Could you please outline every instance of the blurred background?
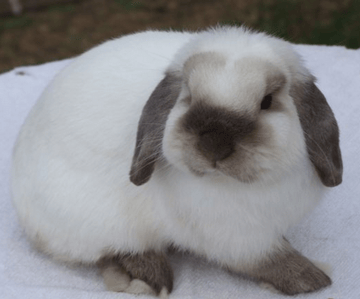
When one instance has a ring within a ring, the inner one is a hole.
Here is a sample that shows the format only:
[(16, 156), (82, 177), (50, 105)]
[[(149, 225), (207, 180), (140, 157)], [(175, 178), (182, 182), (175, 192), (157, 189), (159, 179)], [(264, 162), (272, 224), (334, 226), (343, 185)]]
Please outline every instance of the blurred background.
[(195, 30), (218, 24), (246, 25), (250, 27), (271, 33), (295, 43), (340, 45), (355, 49), (360, 47), (360, 0), (196, 0), (54, 0), (0, 0), (0, 74), (17, 66), (35, 64), (72, 57), (105, 40), (136, 31), (148, 29), (166, 29), (181, 30), (186, 29)]

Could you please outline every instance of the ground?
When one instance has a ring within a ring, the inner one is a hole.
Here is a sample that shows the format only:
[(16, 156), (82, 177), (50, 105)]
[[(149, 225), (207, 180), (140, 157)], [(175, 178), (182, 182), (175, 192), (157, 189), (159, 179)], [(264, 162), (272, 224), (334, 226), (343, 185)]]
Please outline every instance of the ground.
[(280, 36), (296, 43), (344, 45), (350, 48), (360, 48), (360, 1), (356, 0), (226, 0), (219, 1), (209, 0), (87, 0), (41, 8), (33, 11), (26, 11), (20, 16), (0, 16), (0, 73), (13, 68), (17, 66), (35, 64), (71, 57), (76, 55), (103, 41), (128, 33), (151, 28), (164, 29), (171, 28), (175, 30), (189, 29), (194, 30), (218, 24), (231, 24), (238, 25), (242, 24)]

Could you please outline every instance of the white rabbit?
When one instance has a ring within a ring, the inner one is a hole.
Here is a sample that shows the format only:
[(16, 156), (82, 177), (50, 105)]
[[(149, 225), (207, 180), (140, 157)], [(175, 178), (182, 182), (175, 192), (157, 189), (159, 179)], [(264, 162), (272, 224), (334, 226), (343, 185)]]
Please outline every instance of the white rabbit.
[(218, 27), (197, 33), (149, 31), (126, 36), (106, 42), (78, 57), (55, 78), (33, 108), (22, 128), (15, 146), (12, 176), (13, 202), (28, 236), (38, 248), (57, 259), (71, 262), (98, 263), (109, 289), (134, 293), (151, 293), (166, 297), (173, 287), (173, 274), (166, 256), (166, 248), (173, 246), (199, 254), (233, 271), (243, 273), (271, 285), (285, 294), (294, 294), (316, 290), (331, 284), (330, 278), (293, 248), (283, 236), (290, 227), (295, 224), (318, 203), (325, 188), (341, 184), (342, 164), (337, 123), (323, 95), (315, 85), (314, 80), (288, 42), (263, 34), (236, 27)]

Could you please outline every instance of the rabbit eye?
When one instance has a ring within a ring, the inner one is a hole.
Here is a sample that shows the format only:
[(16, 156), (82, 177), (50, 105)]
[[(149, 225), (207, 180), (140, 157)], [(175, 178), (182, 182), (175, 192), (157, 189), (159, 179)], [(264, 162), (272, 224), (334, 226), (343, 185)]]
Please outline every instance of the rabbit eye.
[(270, 108), (272, 103), (272, 96), (273, 95), (269, 94), (267, 95), (263, 98), (263, 99), (261, 103), (261, 108), (262, 110), (266, 110)]

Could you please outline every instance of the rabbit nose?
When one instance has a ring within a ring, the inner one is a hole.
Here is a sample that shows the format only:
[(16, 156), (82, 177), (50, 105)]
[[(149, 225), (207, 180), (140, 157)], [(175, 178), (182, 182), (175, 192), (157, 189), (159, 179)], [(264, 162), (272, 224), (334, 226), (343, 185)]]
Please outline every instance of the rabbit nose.
[(206, 132), (199, 135), (199, 141), (198, 145), (200, 150), (205, 157), (213, 162), (215, 167), (216, 162), (223, 160), (230, 156), (234, 151), (234, 142), (232, 137), (228, 133), (224, 132)]

